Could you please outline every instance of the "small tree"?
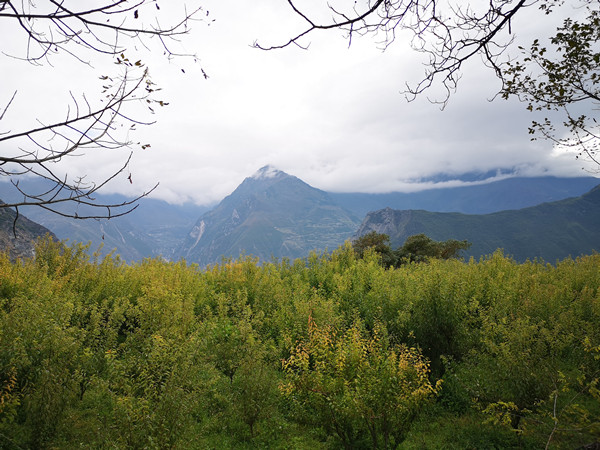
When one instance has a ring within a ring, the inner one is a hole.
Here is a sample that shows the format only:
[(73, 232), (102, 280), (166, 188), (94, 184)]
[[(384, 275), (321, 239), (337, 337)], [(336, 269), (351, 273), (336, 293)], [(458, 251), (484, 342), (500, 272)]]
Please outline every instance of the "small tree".
[(404, 261), (415, 262), (421, 262), (431, 258), (445, 259), (458, 258), (461, 251), (469, 249), (472, 244), (465, 240), (461, 241), (452, 239), (444, 241), (435, 241), (424, 234), (419, 234), (408, 237), (402, 247), (398, 248), (395, 253), (399, 264)]
[(372, 231), (352, 241), (353, 248), (359, 258), (363, 258), (366, 252), (370, 250), (376, 252), (381, 258), (381, 262), (384, 267), (397, 266), (407, 262), (424, 262), (431, 258), (446, 259), (459, 258), (461, 251), (466, 250), (472, 245), (467, 240), (460, 241), (452, 239), (444, 241), (436, 241), (423, 234), (414, 235), (407, 238), (403, 246), (393, 251), (390, 245), (390, 239), (388, 235)]
[(352, 242), (353, 249), (359, 258), (363, 258), (366, 251), (370, 249), (376, 252), (381, 258), (381, 262), (385, 267), (389, 267), (395, 263), (395, 258), (390, 245), (390, 237), (386, 234), (377, 233), (376, 231), (372, 231), (359, 237)]

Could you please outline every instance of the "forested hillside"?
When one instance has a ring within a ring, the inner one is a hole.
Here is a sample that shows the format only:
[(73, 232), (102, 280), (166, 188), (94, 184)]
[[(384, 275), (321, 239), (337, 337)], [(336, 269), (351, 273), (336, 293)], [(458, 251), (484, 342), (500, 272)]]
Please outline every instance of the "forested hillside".
[(600, 254), (564, 261), (554, 266), (537, 263), (518, 264), (498, 252), (480, 261), (432, 260), (385, 270), (372, 251), (357, 259), (349, 243), (330, 254), (313, 254), (306, 259), (258, 265), (255, 260), (227, 261), (204, 270), (192, 265), (149, 259), (129, 266), (113, 255), (100, 260), (90, 259), (82, 247), (65, 248), (49, 240), (39, 245), (36, 258), (12, 264), (6, 255), (0, 258), (0, 447), (8, 449), (137, 448), (440, 448), (574, 448), (594, 442), (600, 431)]

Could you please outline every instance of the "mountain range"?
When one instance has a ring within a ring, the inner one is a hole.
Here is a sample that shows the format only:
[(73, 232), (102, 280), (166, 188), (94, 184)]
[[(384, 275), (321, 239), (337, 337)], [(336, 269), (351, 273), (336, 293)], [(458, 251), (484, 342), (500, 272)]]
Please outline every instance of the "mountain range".
[[(136, 261), (149, 257), (160, 257), (170, 260), (178, 258), (175, 252), (200, 215), (210, 208), (189, 203), (181, 205), (170, 204), (162, 200), (144, 197), (139, 203), (137, 208), (126, 215), (108, 220), (104, 219), (93, 219), (79, 220), (58, 215), (37, 207), (19, 207), (21, 214), (51, 230), (61, 240), (90, 244), (91, 251), (99, 250), (104, 255), (114, 250), (126, 261)], [(96, 198), (99, 204), (120, 204), (129, 199), (120, 195), (105, 195), (97, 194)], [(28, 183), (22, 183), (28, 191), (41, 192), (45, 190), (39, 182), (24, 180)], [(3, 189), (5, 183), (0, 183), (0, 197), (9, 202), (18, 201), (10, 195), (15, 193), (9, 189)]]
[[(350, 238), (371, 229), (383, 230), (392, 237), (392, 244), (400, 246), (407, 235), (423, 232), (438, 240), (453, 238), (472, 241), (469, 255), (489, 254), (500, 246), (519, 259), (540, 256), (547, 260), (585, 253), (600, 247), (589, 238), (581, 239), (576, 236), (593, 235), (594, 202), (584, 195), (598, 184), (598, 179), (592, 177), (570, 178), (541, 177), (533, 178), (510, 177), (485, 183), (481, 179), (467, 186), (438, 188), (412, 193), (364, 194), (330, 193), (312, 187), (294, 176), (267, 166), (244, 180), (228, 197), (211, 207), (190, 204), (176, 205), (152, 198), (142, 199), (138, 208), (126, 216), (107, 220), (72, 220), (48, 213), (40, 208), (20, 209), (21, 213), (51, 230), (58, 238), (91, 243), (92, 251), (103, 245), (102, 253), (114, 250), (126, 261), (136, 261), (148, 257), (161, 257), (170, 261), (185, 258), (187, 262), (208, 265), (229, 257), (236, 258), (244, 253), (264, 259), (304, 257), (312, 250), (332, 250)], [(120, 203), (126, 198), (117, 195), (99, 196), (99, 202)], [(0, 198), (7, 195), (0, 182)], [(565, 205), (570, 202), (578, 204), (570, 209)], [(540, 232), (526, 231), (533, 226)], [(546, 239), (537, 244), (536, 236)], [(472, 231), (487, 230), (488, 234)], [(541, 216), (539, 224), (533, 219)]]

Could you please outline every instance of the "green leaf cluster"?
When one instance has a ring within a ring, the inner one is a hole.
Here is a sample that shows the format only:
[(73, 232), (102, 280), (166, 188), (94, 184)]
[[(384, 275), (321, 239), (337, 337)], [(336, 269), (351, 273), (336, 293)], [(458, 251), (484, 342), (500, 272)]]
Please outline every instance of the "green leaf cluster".
[(441, 381), (434, 387), (428, 377), (429, 369), (428, 364), (417, 349), (401, 345), (390, 345), (385, 330), (378, 326), (369, 334), (359, 320), (343, 332), (332, 326), (320, 327), (309, 317), (307, 338), (295, 345), (289, 358), (283, 361), (283, 368), (287, 376), (286, 381), (280, 387), (286, 399), (301, 412), (303, 419), (312, 424), (318, 424), (335, 433), (341, 445), (349, 449), (358, 447), (395, 449), (405, 438), (417, 414), (427, 401), (437, 394)]
[[(529, 129), (530, 134), (544, 137), (563, 147), (570, 148), (577, 152), (577, 156), (594, 164), (592, 171), (598, 171), (598, 125), (595, 116), (595, 111), (600, 100), (600, 50), (597, 44), (600, 36), (600, 12), (596, 1), (582, 2), (581, 6), (587, 15), (578, 19), (566, 18), (555, 34), (546, 42), (535, 39), (528, 49), (520, 47), (523, 57), (507, 63), (501, 72), (503, 83), (501, 94), (505, 99), (515, 95), (527, 104), (527, 110), (551, 113), (542, 119), (535, 119)], [(561, 113), (562, 117), (558, 120), (556, 112)]]

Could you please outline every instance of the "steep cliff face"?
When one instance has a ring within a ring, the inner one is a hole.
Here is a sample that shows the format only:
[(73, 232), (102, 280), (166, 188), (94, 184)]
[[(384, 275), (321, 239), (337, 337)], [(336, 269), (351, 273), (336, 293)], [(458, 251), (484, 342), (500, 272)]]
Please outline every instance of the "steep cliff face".
[(388, 207), (384, 209), (368, 213), (365, 219), (361, 224), (355, 235), (356, 238), (374, 231), (381, 234), (386, 234), (390, 236), (400, 233), (404, 233), (406, 227), (410, 222), (412, 214), (412, 210), (394, 210)]
[(266, 165), (251, 177), (245, 179), (232, 194), (227, 197), (215, 208), (202, 216), (189, 233), (177, 254), (189, 262), (205, 265), (218, 262), (222, 256), (236, 258), (243, 254), (256, 256), (263, 260), (286, 257), (293, 258), (305, 256), (312, 250), (334, 249), (352, 235), (360, 221), (333, 202), (327, 193), (314, 188), (295, 177)]
[(56, 236), (46, 228), (30, 220), (24, 216), (19, 215), (15, 223), (17, 215), (14, 210), (6, 208), (0, 208), (0, 251), (8, 251), (11, 260), (30, 258), (34, 256), (35, 252), (35, 242), (38, 238), (49, 235), (55, 240)]

